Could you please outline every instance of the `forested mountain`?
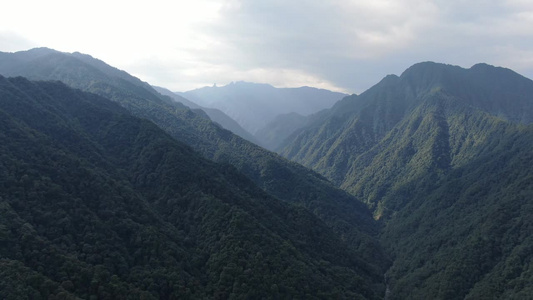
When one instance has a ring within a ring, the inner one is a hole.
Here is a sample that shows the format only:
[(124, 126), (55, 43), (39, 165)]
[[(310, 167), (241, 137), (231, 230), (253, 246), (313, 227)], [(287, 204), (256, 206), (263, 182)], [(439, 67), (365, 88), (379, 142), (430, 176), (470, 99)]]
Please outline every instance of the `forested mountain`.
[[(98, 94), (118, 103), (133, 115), (150, 120), (176, 139), (187, 144), (207, 158), (223, 163), (232, 165), (266, 192), (284, 201), (300, 205), (318, 217), (336, 234), (341, 238), (372, 272), (380, 274), (389, 263), (382, 251), (376, 238), (379, 228), (367, 207), (349, 194), (335, 187), (321, 176), (295, 163), (290, 162), (276, 154), (268, 151), (233, 134), (210, 121), (203, 112), (193, 111), (167, 97), (163, 97), (152, 88), (139, 80), (130, 76), (125, 78), (123, 73), (99, 61), (88, 63), (82, 60), (92, 60), (88, 55), (62, 53), (48, 49), (35, 49), (26, 52), (10, 53), (0, 53), (0, 74), (19, 75), (35, 79), (62, 80), (80, 89)], [(376, 291), (382, 283), (377, 282)]]
[(361, 95), (345, 98), (288, 139), (283, 154), (318, 171), (367, 203), (384, 225), (381, 241), (393, 258), (393, 265), (387, 274), (390, 290), (389, 299), (461, 299), (524, 298), (532, 293), (531, 274), (533, 223), (532, 215), (533, 177), (533, 128), (530, 124), (533, 120), (533, 82), (509, 70), (481, 64), (468, 69), (433, 63), (421, 63), (409, 68), (399, 77), (391, 75)]
[[(397, 209), (396, 213), (389, 220), (382, 235), (382, 242), (394, 257), (394, 265), (387, 274), (392, 293), (390, 299), (428, 298), (439, 299), (528, 299), (533, 293), (533, 202), (533, 152), (533, 129), (531, 125), (524, 127), (507, 124), (494, 117), (492, 120), (477, 119), (471, 120), (488, 129), (488, 134), (475, 137), (482, 142), (476, 146), (479, 152), (473, 157), (459, 166), (442, 170), (444, 174), (429, 173), (410, 182), (399, 185), (386, 194), (384, 202), (387, 209)], [(393, 206), (394, 198), (399, 200)]]
[(436, 98), (448, 97), (456, 100), (458, 105), (449, 105), (451, 109), (459, 110), (469, 108), (490, 114), (509, 121), (527, 123), (533, 121), (533, 102), (530, 97), (533, 93), (533, 85), (530, 80), (506, 69), (480, 64), (468, 69), (428, 62), (415, 65), (404, 72), (400, 77), (393, 75), (387, 76), (381, 82), (359, 96), (354, 95), (345, 98), (330, 109), (317, 115), (310, 124), (287, 140), (281, 151), (284, 156), (317, 170), (336, 183), (349, 188), (352, 184), (346, 181), (354, 177), (349, 175), (360, 163), (354, 162), (364, 153), (381, 142), (388, 135), (395, 133), (393, 129), (406, 123), (419, 123), (419, 118), (430, 110), (429, 105), (436, 102)]
[(185, 145), (175, 140), (151, 122), (131, 116), (127, 110), (102, 97), (72, 89), (59, 82), (31, 82), (22, 77), (6, 79), (0, 76), (0, 255), (0, 296), (7, 299), (22, 298), (40, 299), (59, 298), (144, 299), (309, 298), (377, 299), (382, 297), (379, 274), (363, 261), (324, 223), (306, 209), (283, 202), (265, 193), (232, 166), (210, 162)]
[[(400, 76), (390, 75), (363, 94), (345, 97), (331, 108), (308, 116), (280, 115), (278, 124), (261, 133), (287, 157), (315, 169), (318, 174), (243, 139), (211, 121), (205, 112), (192, 110), (161, 94), (145, 83), (88, 55), (62, 53), (45, 48), (17, 53), (0, 53), (0, 74), (23, 75), (36, 80), (57, 80), (100, 96), (70, 89), (61, 84), (2, 78), (2, 97), (9, 101), (1, 109), (1, 181), (0, 267), (1, 289), (10, 285), (14, 294), (78, 296), (85, 299), (89, 295), (125, 295), (155, 297), (172, 293), (183, 298), (282, 297), (315, 298), (383, 298), (387, 281), (387, 299), (527, 299), (533, 292), (533, 151), (533, 82), (508, 69), (479, 64), (469, 69), (428, 62), (414, 65)], [(271, 133), (297, 130), (288, 137)], [(344, 190), (336, 189), (325, 177)]]
[(211, 87), (206, 87), (182, 93), (180, 95), (204, 107), (216, 108), (222, 111), (238, 122), (241, 126), (254, 135), (277, 116), (282, 114), (295, 113), (305, 116), (330, 107), (337, 101), (346, 96), (345, 94), (319, 89), (309, 87), (291, 88), (276, 88), (271, 85), (245, 82), (234, 82), (225, 86), (219, 87), (215, 86)]
[(234, 120), (218, 109), (202, 107), (193, 102), (192, 102), (165, 88), (159, 87), (153, 87), (156, 91), (163, 95), (167, 96), (178, 102), (183, 104), (191, 109), (199, 109), (205, 112), (213, 122), (215, 122), (220, 125), (224, 128), (251, 142), (258, 144), (255, 138), (248, 132), (244, 129)]

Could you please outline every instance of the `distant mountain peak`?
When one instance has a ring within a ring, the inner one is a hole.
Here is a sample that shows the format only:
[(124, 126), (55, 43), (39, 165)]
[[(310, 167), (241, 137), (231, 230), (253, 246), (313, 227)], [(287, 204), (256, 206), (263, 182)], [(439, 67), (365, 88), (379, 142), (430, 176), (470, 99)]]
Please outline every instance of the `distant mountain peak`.
[[(40, 57), (56, 53), (63, 53), (56, 50), (44, 47), (39, 47), (41, 48), (33, 48), (28, 50), (15, 52), (11, 53), (13, 54), (17, 54), (18, 57), (25, 59), (31, 59)], [(7, 53), (9, 52), (4, 52)]]
[(394, 74), (390, 74), (386, 76), (380, 81), (380, 83), (385, 84), (389, 83), (393, 83), (397, 82), (400, 78), (400, 77)]
[(511, 80), (528, 81), (532, 80), (521, 75), (510, 69), (502, 67), (492, 65), (484, 63), (479, 63), (472, 66), (469, 70), (471, 73), (482, 74), (486, 79), (486, 76), (494, 76), (500, 80), (504, 79), (506, 81)]
[(22, 53), (56, 53), (61, 52), (50, 48), (44, 47), (37, 47), (39, 48), (34, 48), (24, 51), (19, 51)]
[(485, 63), (478, 63), (474, 65), (470, 68), (473, 69), (483, 69), (496, 68), (495, 66)]
[(180, 95), (201, 106), (208, 108), (215, 108), (222, 111), (236, 121), (245, 129), (253, 135), (263, 128), (278, 115), (293, 112), (303, 115), (309, 115), (330, 107), (336, 102), (347, 95), (326, 90), (307, 87), (291, 88), (277, 88), (269, 84), (248, 82), (244, 81), (237, 81), (221, 87), (205, 87), (182, 93)]

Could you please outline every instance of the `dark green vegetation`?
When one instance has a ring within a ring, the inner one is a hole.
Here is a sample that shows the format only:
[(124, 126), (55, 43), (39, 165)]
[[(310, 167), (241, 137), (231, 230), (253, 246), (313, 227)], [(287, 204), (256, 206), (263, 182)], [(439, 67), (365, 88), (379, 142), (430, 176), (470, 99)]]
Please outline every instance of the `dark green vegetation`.
[(131, 116), (127, 110), (102, 97), (72, 89), (59, 82), (31, 82), (21, 77), (8, 79), (0, 76), (0, 299), (77, 298), (185, 299), (268, 298), (359, 298), (376, 299), (381, 298), (380, 273), (367, 264), (323, 222), (305, 208), (288, 204), (270, 196), (231, 166), (210, 162), (148, 121)]
[(47, 49), (34, 49), (26, 52), (8, 53), (0, 53), (0, 71), (12, 76), (19, 75), (38, 80), (61, 80), (83, 90), (101, 95), (118, 103), (136, 116), (149, 119), (173, 137), (187, 144), (206, 157), (217, 162), (231, 164), (265, 191), (285, 201), (302, 205), (321, 219), (346, 241), (355, 252), (378, 269), (382, 269), (387, 263), (375, 238), (378, 228), (369, 211), (363, 204), (347, 193), (335, 187), (322, 177), (298, 164), (292, 163), (281, 157), (235, 135), (210, 121), (204, 113), (190, 110), (170, 98), (162, 96), (147, 84), (131, 76), (87, 55), (77, 53), (69, 54)]
[(313, 122), (288, 139), (283, 154), (316, 170), (368, 204), (384, 225), (381, 240), (386, 250), (392, 255), (393, 265), (387, 274), (391, 299), (525, 299), (533, 294), (533, 168), (533, 125), (527, 125), (533, 122), (533, 82), (509, 70), (481, 64), (468, 69), (432, 63), (421, 63), (410, 68), (400, 76), (388, 76), (375, 86), (359, 96), (347, 97), (330, 110), (313, 116)]
[(298, 164), (290, 162), (276, 154), (268, 151), (233, 134), (210, 121), (204, 113), (190, 110), (170, 98), (162, 96), (147, 84), (131, 76), (87, 55), (77, 53), (69, 54), (47, 49), (35, 49), (24, 52), (10, 53), (0, 53), (0, 72), (12, 76), (18, 75), (38, 80), (61, 80), (77, 88), (103, 96), (118, 103), (136, 116), (149, 119), (177, 140), (185, 143), (209, 159), (234, 166), (257, 185), (268, 193), (282, 200), (303, 206), (317, 216), (345, 241), (353, 251), (379, 273), (383, 271), (388, 262), (381, 250), (376, 238), (379, 229), (366, 206), (347, 193), (335, 187), (321, 176)]
[(23, 294), (76, 296), (84, 298), (91, 294), (109, 295), (158, 296), (174, 293), (191, 298), (283, 297), (382, 298), (385, 293), (384, 276), (389, 289), (387, 299), (527, 299), (533, 292), (533, 124), (533, 82), (509, 70), (481, 64), (468, 69), (432, 63), (417, 64), (399, 76), (388, 76), (363, 94), (346, 97), (330, 109), (302, 119), (290, 120), (267, 132), (275, 143), (282, 142), (270, 133), (285, 127), (296, 131), (281, 144), (282, 154), (317, 171), (320, 175), (261, 148), (216, 125), (201, 111), (191, 110), (158, 93), (147, 84), (86, 55), (62, 53), (43, 48), (14, 54), (0, 53), (0, 74), (21, 75), (37, 80), (61, 80), (67, 84), (112, 100), (68, 89), (60, 83), (32, 83), (20, 78), (1, 81), (9, 100), (28, 104), (2, 107), (2, 171), (0, 242), (2, 287), (10, 285), (13, 298)]
[(296, 204), (304, 211), (310, 211), (329, 227), (335, 237), (339, 237), (358, 259), (355, 263), (363, 272), (359, 274), (372, 288), (374, 295), (384, 294), (383, 271), (388, 262), (382, 253), (375, 237), (378, 232), (377, 224), (373, 221), (371, 214), (365, 206), (348, 194), (334, 187), (322, 177), (295, 163), (291, 163), (277, 155), (261, 148), (238, 137), (210, 121), (205, 114), (190, 110), (170, 99), (162, 96), (145, 83), (86, 55), (62, 53), (48, 49), (35, 49), (25, 52), (11, 53), (0, 53), (0, 72), (11, 76), (23, 75), (33, 79), (62, 80), (78, 88), (95, 93), (113, 100), (134, 115), (151, 120), (173, 137), (188, 144), (205, 156), (225, 164), (231, 164), (269, 194), (287, 202)]

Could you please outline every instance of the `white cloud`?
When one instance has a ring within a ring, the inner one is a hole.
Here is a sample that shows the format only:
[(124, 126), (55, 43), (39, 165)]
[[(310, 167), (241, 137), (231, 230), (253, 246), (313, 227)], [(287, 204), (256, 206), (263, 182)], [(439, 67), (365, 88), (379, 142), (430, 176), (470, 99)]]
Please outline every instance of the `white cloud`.
[(9, 31), (4, 31), (0, 30), (0, 45), (2, 45), (1, 51), (8, 52), (14, 52), (19, 51), (22, 49), (26, 49), (31, 48), (36, 46), (36, 44), (22, 36), (16, 33)]
[(139, 77), (153, 84), (169, 88), (174, 91), (185, 91), (215, 84), (222, 85), (246, 79), (246, 81), (260, 83), (267, 83), (279, 87), (292, 87), (309, 86), (343, 92), (347, 93), (351, 92), (336, 85), (332, 82), (295, 69), (281, 68), (251, 68), (239, 69), (231, 65), (215, 64), (211, 64), (200, 61), (173, 61), (153, 59), (149, 59), (128, 66), (128, 70), (134, 75)]
[[(436, 7), (423, 1), (411, 0), (407, 6), (405, 2), (389, 1), (277, 1), (264, 2), (256, 1), (232, 1), (223, 6), (216, 21), (206, 28), (205, 32), (217, 41), (217, 46), (206, 50), (201, 54), (213, 64), (230, 65), (242, 71), (260, 69), (292, 70), (293, 73), (304, 74), (309, 77), (332, 81), (336, 72), (343, 72), (346, 67), (357, 69), (357, 63), (363, 60), (377, 60), (408, 47), (418, 39), (418, 33), (429, 28), (433, 16), (437, 13)], [(334, 84), (340, 88), (354, 90), (354, 82), (358, 78), (346, 78)], [(354, 73), (350, 71), (345, 77)]]

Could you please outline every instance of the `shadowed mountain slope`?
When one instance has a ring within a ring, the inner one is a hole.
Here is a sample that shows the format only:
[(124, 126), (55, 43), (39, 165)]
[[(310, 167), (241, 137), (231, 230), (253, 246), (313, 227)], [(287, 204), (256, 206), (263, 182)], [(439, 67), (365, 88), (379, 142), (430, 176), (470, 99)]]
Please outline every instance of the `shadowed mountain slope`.
[[(376, 238), (379, 228), (366, 206), (349, 194), (335, 187), (321, 176), (295, 163), (290, 162), (276, 154), (268, 151), (239, 137), (209, 120), (203, 112), (193, 111), (167, 97), (162, 96), (146, 84), (135, 78), (122, 78), (123, 73), (97, 60), (89, 64), (77, 58), (78, 54), (63, 53), (47, 49), (36, 49), (25, 52), (13, 53), (0, 53), (0, 61), (19, 61), (18, 69), (11, 64), (8, 70), (10, 75), (20, 75), (38, 79), (62, 79), (81, 89), (106, 97), (119, 104), (135, 116), (150, 120), (176, 139), (187, 144), (206, 157), (221, 163), (231, 164), (266, 192), (284, 201), (300, 205), (318, 217), (346, 242), (353, 251), (379, 275), (388, 262), (381, 250)], [(17, 56), (32, 56), (34, 51), (40, 55), (29, 60), (21, 60)], [(3, 63), (0, 63), (0, 73), (5, 72)], [(115, 72), (119, 72), (120, 76), (109, 78)], [(89, 55), (80, 55), (85, 59), (90, 59)], [(44, 50), (50, 57), (41, 55)], [(32, 74), (33, 70), (38, 70), (37, 74)]]
[(115, 299), (138, 298), (154, 299), (169, 298), (298, 298), (319, 297), (380, 299), (380, 275), (360, 258), (324, 223), (306, 209), (283, 202), (267, 194), (231, 166), (214, 163), (203, 158), (189, 147), (175, 140), (151, 122), (131, 116), (127, 110), (102, 97), (72, 89), (60, 82), (32, 82), (20, 77), (7, 79), (0, 76), (0, 210), (1, 296), (8, 297), (24, 296), (33, 298), (64, 297)]

